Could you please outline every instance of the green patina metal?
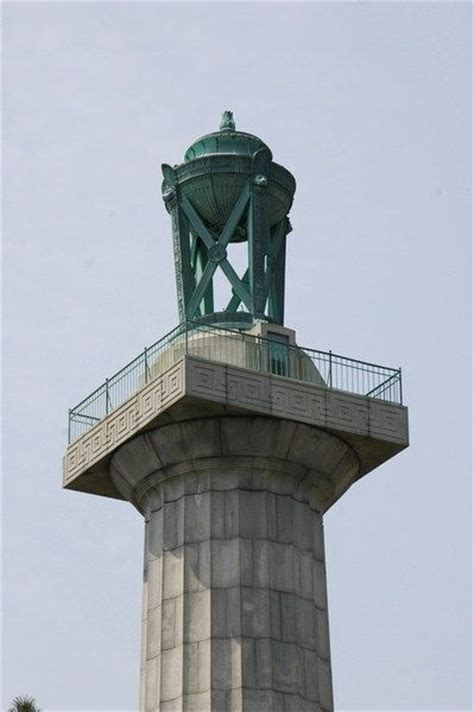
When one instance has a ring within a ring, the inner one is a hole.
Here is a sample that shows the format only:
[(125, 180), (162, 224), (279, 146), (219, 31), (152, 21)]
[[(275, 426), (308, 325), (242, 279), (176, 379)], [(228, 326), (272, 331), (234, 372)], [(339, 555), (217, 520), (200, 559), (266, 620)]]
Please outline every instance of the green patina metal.
[(219, 125), (220, 130), (229, 130), (235, 132), (236, 128), (235, 121), (233, 117), (233, 111), (226, 110), (223, 114), (221, 119), (220, 126)]
[[(236, 130), (232, 112), (225, 111), (218, 131), (201, 137), (186, 151), (184, 163), (174, 167), (164, 164), (162, 192), (167, 211), (171, 214), (179, 313), (181, 321), (194, 320), (246, 330), (259, 319), (283, 325), (284, 304), (286, 238), (291, 229), (288, 215), (297, 184), (290, 172), (273, 161), (270, 149), (258, 137)], [(214, 280), (217, 270), (221, 270), (229, 285), (228, 301), (223, 308), (216, 305)], [(247, 265), (242, 271), (232, 264), (233, 243), (247, 243)]]

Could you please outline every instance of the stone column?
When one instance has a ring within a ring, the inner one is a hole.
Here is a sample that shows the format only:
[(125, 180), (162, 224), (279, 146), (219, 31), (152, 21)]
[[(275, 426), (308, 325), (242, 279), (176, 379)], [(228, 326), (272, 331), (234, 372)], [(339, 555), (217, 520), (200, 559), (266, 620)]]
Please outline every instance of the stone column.
[(110, 472), (116, 487), (143, 513), (146, 523), (140, 712), (198, 711), (203, 712), (317, 712), (333, 710), (321, 500), (334, 474), (352, 476), (359, 463), (351, 448), (339, 439), (316, 428), (284, 420), (247, 416), (222, 416), (174, 423), (143, 433), (123, 445), (112, 458)]

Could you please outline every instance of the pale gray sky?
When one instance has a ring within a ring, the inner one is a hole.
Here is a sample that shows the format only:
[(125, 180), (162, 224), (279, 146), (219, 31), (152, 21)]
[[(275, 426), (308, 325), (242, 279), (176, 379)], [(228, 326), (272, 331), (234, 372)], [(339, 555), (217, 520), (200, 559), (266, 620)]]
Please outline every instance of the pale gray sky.
[(4, 707), (15, 694), (32, 693), (46, 710), (135, 709), (137, 705), (142, 539), (142, 521), (129, 504), (61, 491), (61, 460), (66, 444), (68, 409), (177, 322), (169, 217), (161, 204), (159, 164), (179, 162), (192, 139), (217, 127), (222, 109), (234, 109), (238, 128), (259, 134), (298, 181), (289, 245), (286, 322), (302, 344), (404, 368), (404, 394), (410, 409), (412, 447), (354, 486), (326, 517), (331, 632), (336, 703), (338, 710), (458, 710), (471, 708), (469, 392), (470, 339), (470, 91), (471, 9), (469, 3), (356, 3), (7, 3), (4, 7), (4, 136), (5, 433), (4, 488)]

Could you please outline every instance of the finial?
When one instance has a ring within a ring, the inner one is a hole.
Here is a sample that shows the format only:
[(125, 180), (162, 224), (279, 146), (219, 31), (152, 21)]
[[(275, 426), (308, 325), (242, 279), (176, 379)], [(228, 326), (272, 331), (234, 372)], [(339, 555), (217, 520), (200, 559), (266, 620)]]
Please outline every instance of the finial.
[(220, 130), (235, 130), (236, 127), (232, 111), (227, 110), (223, 113), (220, 125)]

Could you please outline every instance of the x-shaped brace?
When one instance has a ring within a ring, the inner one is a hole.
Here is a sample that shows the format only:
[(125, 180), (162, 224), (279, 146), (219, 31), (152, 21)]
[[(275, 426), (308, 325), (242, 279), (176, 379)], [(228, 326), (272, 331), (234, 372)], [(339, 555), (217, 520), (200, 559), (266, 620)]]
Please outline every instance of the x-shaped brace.
[[(269, 294), (272, 277), (274, 274), (274, 265), (278, 257), (283, 244), (283, 240), (287, 233), (287, 220), (283, 219), (277, 226), (274, 231), (273, 239), (269, 246), (267, 262), (267, 268), (265, 273), (264, 290), (265, 303), (268, 298)], [(240, 298), (238, 294), (234, 293), (227, 307), (226, 311), (236, 311), (242, 300)], [(247, 283), (249, 271), (248, 267), (242, 278), (242, 282)]]
[(189, 302), (187, 317), (193, 319), (217, 268), (221, 268), (231, 285), (234, 291), (250, 312), (252, 311), (252, 300), (244, 281), (240, 279), (227, 258), (227, 247), (248, 204), (250, 197), (250, 190), (248, 184), (245, 184), (220, 236), (217, 240), (213, 237), (187, 197), (183, 194), (181, 204), (183, 210), (197, 234), (202, 239), (208, 250), (208, 261)]

